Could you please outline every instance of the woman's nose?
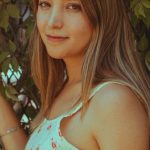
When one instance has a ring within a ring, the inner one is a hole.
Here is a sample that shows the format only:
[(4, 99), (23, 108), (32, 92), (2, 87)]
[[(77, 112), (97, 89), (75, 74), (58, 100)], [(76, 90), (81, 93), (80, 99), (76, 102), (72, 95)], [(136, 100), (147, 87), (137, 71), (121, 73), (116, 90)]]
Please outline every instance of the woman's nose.
[(51, 10), (48, 21), (48, 26), (51, 28), (62, 28), (64, 23), (63, 22), (63, 16), (61, 11), (57, 9), (52, 9), (54, 10)]

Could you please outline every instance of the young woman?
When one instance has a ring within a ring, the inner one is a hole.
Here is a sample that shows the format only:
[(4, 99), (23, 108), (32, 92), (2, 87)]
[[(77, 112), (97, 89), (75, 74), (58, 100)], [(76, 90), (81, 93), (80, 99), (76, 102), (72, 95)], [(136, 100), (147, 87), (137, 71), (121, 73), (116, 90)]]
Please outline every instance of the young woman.
[[(33, 131), (25, 147), (25, 150), (80, 150), (149, 150), (150, 91), (149, 80), (139, 60), (134, 37), (129, 20), (128, 14), (123, 0), (41, 0), (33, 0), (35, 12), (36, 22), (31, 41), (30, 46), (32, 50), (32, 74), (36, 84), (39, 89), (41, 96), (41, 109), (36, 118), (32, 121), (31, 126)], [(5, 146), (10, 139), (14, 146), (21, 141), (26, 141), (26, 137), (23, 137), (22, 129), (20, 129), (4, 137)], [(18, 142), (12, 139), (18, 136)], [(16, 118), (12, 116), (9, 118)]]

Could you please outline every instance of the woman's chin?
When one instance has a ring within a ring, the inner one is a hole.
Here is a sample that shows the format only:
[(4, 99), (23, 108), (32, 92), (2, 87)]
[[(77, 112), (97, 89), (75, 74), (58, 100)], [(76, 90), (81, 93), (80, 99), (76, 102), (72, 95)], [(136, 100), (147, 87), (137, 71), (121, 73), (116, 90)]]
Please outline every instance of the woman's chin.
[(48, 53), (49, 56), (54, 59), (63, 59), (65, 56), (61, 54), (50, 54)]

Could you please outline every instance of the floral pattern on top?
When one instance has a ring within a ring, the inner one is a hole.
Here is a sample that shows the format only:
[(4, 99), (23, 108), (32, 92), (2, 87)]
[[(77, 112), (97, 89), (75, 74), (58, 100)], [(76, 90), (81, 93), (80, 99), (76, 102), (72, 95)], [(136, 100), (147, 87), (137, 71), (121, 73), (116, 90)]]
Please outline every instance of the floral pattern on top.
[(77, 148), (71, 144), (66, 140), (65, 139), (62, 134), (60, 128), (60, 123), (63, 118), (64, 117), (60, 116), (58, 118), (53, 120), (49, 120), (45, 118), (41, 123), (34, 131), (31, 135), (27, 144), (25, 150), (78, 150), (78, 148)]

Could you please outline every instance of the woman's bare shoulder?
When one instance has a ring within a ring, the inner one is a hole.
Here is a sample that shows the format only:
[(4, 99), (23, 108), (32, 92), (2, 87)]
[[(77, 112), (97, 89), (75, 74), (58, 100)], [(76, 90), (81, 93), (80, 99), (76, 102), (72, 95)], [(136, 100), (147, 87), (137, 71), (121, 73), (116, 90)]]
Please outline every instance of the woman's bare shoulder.
[(128, 87), (124, 85), (112, 83), (105, 86), (98, 91), (94, 96), (91, 101), (91, 102), (90, 106), (93, 111), (92, 112), (92, 128), (94, 137), (102, 148), (102, 150), (108, 149), (115, 150), (120, 150), (120, 149), (124, 150), (128, 149), (129, 150), (137, 149), (135, 150), (148, 150), (149, 139), (149, 126), (148, 117), (142, 104), (141, 104), (139, 100), (132, 90)]
[(131, 103), (131, 102), (135, 103), (135, 102), (139, 103), (139, 101), (137, 97), (133, 91), (132, 89), (127, 86), (119, 83), (120, 84), (116, 83), (111, 82), (113, 83), (107, 84), (99, 89), (93, 97), (92, 99), (92, 103), (96, 105), (97, 107), (97, 103), (104, 103), (104, 104), (108, 103), (109, 105), (109, 106), (115, 102), (115, 103), (118, 102), (124, 103), (123, 102), (127, 103), (127, 102)]

